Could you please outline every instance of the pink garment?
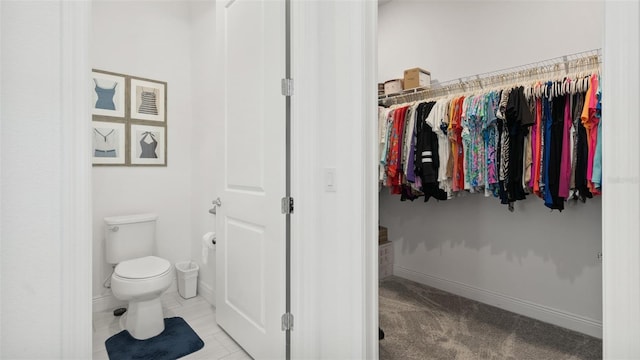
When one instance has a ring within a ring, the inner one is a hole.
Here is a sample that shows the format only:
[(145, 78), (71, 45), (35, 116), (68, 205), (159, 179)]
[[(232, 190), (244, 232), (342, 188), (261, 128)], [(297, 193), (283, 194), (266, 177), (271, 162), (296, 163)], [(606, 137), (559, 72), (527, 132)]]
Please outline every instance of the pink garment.
[[(537, 115), (537, 111), (534, 111), (534, 120), (535, 118), (534, 125), (530, 128), (531, 134), (531, 143), (532, 165), (531, 177), (528, 184), (529, 188), (534, 189), (535, 173), (535, 167), (538, 162), (537, 159), (539, 155), (536, 148), (537, 138), (539, 135), (538, 133), (539, 119)], [(536, 101), (536, 107), (537, 105), (537, 99)]]
[[(595, 74), (591, 76), (590, 86), (592, 90), (589, 99), (586, 99), (588, 104), (588, 126), (586, 123), (584, 127), (589, 127), (590, 131), (588, 132), (589, 138), (588, 137), (589, 146), (587, 170), (587, 178), (589, 183), (591, 178), (592, 180), (593, 166), (596, 146), (597, 144), (597, 128), (599, 120), (595, 115), (596, 105), (597, 103), (596, 94), (598, 86), (598, 80), (596, 75)], [(592, 188), (590, 185), (590, 191)]]
[(570, 95), (566, 95), (564, 115), (564, 119), (563, 136), (561, 157), (558, 196), (565, 199), (569, 198), (571, 171), (571, 152), (570, 135), (572, 124)]

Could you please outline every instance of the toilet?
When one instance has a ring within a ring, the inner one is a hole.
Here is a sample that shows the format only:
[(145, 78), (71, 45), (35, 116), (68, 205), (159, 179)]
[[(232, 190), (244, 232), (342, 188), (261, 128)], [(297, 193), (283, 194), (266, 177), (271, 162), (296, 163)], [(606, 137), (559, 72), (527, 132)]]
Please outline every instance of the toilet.
[(104, 218), (105, 228), (106, 261), (110, 264), (117, 264), (111, 279), (111, 288), (114, 296), (118, 299), (128, 302), (128, 310), (120, 320), (121, 326), (129, 332), (135, 339), (142, 340), (150, 338), (159, 334), (164, 330), (164, 319), (160, 295), (171, 286), (173, 274), (173, 267), (168, 260), (154, 256), (155, 242), (156, 214), (135, 214), (137, 215), (118, 216)]

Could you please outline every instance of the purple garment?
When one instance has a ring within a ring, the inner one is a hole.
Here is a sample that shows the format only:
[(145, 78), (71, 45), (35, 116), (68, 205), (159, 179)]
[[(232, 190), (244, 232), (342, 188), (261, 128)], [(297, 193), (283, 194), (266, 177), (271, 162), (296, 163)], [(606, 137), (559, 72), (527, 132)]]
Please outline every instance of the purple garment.
[(562, 147), (559, 182), (558, 197), (566, 199), (569, 197), (571, 170), (571, 162), (570, 131), (572, 126), (571, 107), (570, 95), (567, 95), (565, 101)]
[(539, 155), (536, 150), (537, 139), (539, 135), (538, 132), (538, 126), (539, 122), (538, 113), (538, 101), (537, 98), (534, 102), (534, 124), (531, 128), (531, 148), (532, 160), (531, 175), (529, 183), (527, 184), (530, 189), (534, 189), (534, 181), (535, 177), (534, 174), (535, 172), (534, 165), (538, 163), (537, 159)]

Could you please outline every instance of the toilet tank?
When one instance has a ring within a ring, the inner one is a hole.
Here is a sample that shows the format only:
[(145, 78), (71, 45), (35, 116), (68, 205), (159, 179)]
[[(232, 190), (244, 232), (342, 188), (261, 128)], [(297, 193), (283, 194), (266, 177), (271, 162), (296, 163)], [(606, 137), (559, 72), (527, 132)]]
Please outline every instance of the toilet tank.
[(157, 215), (153, 213), (108, 217), (104, 218), (105, 226), (105, 243), (106, 261), (110, 264), (116, 264), (122, 261), (150, 255), (154, 255), (155, 245), (155, 231)]

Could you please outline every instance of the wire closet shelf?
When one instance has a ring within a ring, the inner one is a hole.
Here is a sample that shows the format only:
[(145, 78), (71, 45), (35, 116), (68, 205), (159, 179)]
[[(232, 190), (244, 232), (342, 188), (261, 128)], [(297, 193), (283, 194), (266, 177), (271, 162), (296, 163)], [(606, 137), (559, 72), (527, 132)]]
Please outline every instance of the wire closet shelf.
[(463, 77), (436, 84), (429, 88), (417, 88), (397, 93), (378, 96), (379, 104), (387, 106), (415, 101), (432, 99), (436, 97), (459, 94), (492, 88), (512, 86), (539, 81), (544, 81), (556, 79), (560, 80), (567, 77), (585, 76), (598, 69), (602, 61), (602, 49), (594, 49), (540, 61), (528, 64), (507, 68), (490, 72)]

